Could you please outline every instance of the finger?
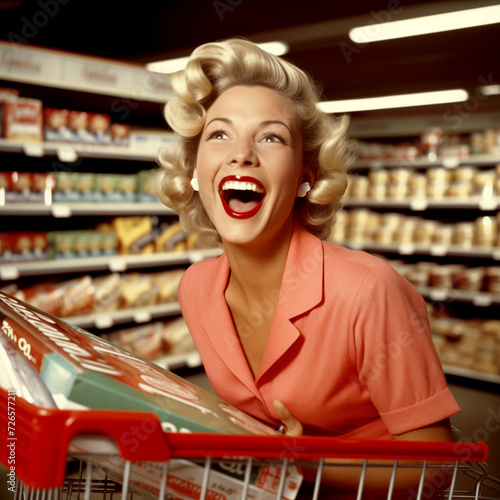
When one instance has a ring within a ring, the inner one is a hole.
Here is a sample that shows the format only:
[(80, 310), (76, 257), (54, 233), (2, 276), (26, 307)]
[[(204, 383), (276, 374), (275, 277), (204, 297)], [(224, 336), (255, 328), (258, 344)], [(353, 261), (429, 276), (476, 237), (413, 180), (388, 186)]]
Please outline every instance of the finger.
[(273, 403), (273, 408), (276, 414), (286, 427), (287, 430), (285, 434), (289, 436), (300, 437), (303, 433), (303, 429), (302, 425), (293, 415), (283, 403), (276, 399)]

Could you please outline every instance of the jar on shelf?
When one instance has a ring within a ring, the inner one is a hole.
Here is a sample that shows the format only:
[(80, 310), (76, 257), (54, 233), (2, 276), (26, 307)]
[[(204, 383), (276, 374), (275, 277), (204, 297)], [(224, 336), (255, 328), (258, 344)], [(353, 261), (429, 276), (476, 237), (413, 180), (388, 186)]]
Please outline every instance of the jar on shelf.
[(472, 166), (468, 166), (464, 165), (458, 167), (454, 170), (453, 179), (459, 182), (467, 182), (472, 183), (477, 173), (477, 169)]
[(494, 195), (494, 191), (497, 177), (495, 170), (490, 170), (482, 172), (478, 172), (474, 179), (474, 189), (476, 194), (480, 195), (484, 197), (490, 197)]
[(446, 192), (446, 196), (451, 197), (465, 199), (469, 198), (473, 193), (473, 187), (471, 183), (466, 181), (454, 181), (450, 183), (450, 184)]
[(485, 272), (484, 267), (465, 267), (465, 268), (457, 270), (453, 272), (453, 281), (457, 289), (471, 291), (480, 291), (483, 289)]
[[(490, 266), (485, 269), (484, 280), (484, 289), (491, 293), (500, 294), (500, 266)], [(499, 339), (500, 337), (500, 329), (499, 331)]]
[(452, 243), (465, 249), (471, 248), (474, 243), (474, 236), (475, 228), (473, 222), (460, 222), (453, 225), (453, 236)]
[(436, 221), (423, 219), (419, 220), (415, 228), (415, 243), (423, 245), (430, 245), (433, 243), (435, 234), (437, 229), (437, 225)]
[(439, 245), (450, 246), (453, 241), (453, 233), (454, 229), (452, 224), (448, 224), (438, 223), (438, 226), (434, 235), (433, 243)]
[(370, 183), (368, 189), (368, 196), (370, 199), (379, 200), (384, 200), (387, 196), (387, 184), (385, 183)]
[(447, 192), (449, 184), (443, 181), (438, 181), (434, 182), (428, 182), (426, 188), (426, 197), (432, 199), (440, 199), (444, 198)]
[(493, 247), (496, 243), (497, 239), (497, 223), (496, 218), (489, 216), (478, 217), (474, 222), (474, 244), (479, 247), (489, 248)]
[(356, 199), (366, 199), (368, 196), (369, 181), (366, 176), (358, 175), (349, 176), (348, 188), (346, 192), (346, 197)]

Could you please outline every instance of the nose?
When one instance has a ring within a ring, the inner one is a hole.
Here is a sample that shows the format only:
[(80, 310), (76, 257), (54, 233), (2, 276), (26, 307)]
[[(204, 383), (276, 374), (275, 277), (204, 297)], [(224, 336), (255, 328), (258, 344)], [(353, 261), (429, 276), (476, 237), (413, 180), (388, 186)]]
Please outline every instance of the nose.
[(231, 150), (227, 159), (227, 163), (230, 165), (247, 166), (255, 166), (259, 163), (251, 140), (241, 139), (236, 141), (235, 142), (233, 147)]

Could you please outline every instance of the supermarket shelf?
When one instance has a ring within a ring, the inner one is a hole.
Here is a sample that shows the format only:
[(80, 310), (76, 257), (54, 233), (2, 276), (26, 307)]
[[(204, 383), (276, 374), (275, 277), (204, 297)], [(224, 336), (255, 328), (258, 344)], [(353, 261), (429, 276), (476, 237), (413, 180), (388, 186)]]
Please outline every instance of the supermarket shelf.
[(173, 215), (176, 213), (159, 202), (131, 202), (125, 203), (101, 202), (97, 203), (93, 202), (56, 202), (47, 205), (43, 203), (11, 202), (0, 206), (0, 215), (15, 216), (51, 216), (57, 218), (67, 218), (75, 216), (143, 215)]
[(58, 158), (59, 161), (65, 163), (73, 163), (82, 158), (94, 158), (105, 159), (126, 160), (144, 162), (156, 162), (157, 156), (157, 150), (134, 149), (124, 146), (54, 142), (39, 142), (19, 141), (4, 139), (0, 139), (0, 152), (9, 153), (19, 153), (27, 156), (40, 158), (46, 156)]
[(130, 269), (145, 268), (183, 264), (190, 264), (211, 257), (219, 255), (221, 251), (217, 249), (200, 249), (198, 250), (178, 251), (150, 254), (125, 255), (89, 258), (22, 262), (11, 262), (0, 264), (0, 280), (4, 281), (17, 279), (22, 277), (84, 272), (99, 271), (122, 272)]
[(500, 248), (487, 248), (475, 247), (465, 248), (460, 246), (436, 244), (428, 245), (422, 245), (411, 243), (389, 244), (380, 244), (368, 242), (347, 241), (337, 242), (348, 248), (355, 250), (363, 250), (369, 252), (392, 253), (403, 255), (420, 255), (443, 256), (455, 256), (471, 258), (482, 258), (487, 259), (500, 260)]
[(471, 196), (467, 198), (459, 197), (447, 197), (440, 199), (415, 198), (402, 200), (386, 198), (378, 200), (376, 199), (359, 199), (349, 198), (344, 201), (344, 207), (383, 208), (422, 211), (429, 209), (440, 209), (444, 210), (453, 209), (470, 209), (486, 211), (493, 211), (498, 209), (500, 205), (500, 196), (489, 197), (477, 196)]
[(487, 307), (500, 304), (500, 294), (496, 294), (487, 292), (462, 290), (459, 290), (451, 288), (442, 288), (422, 286), (416, 286), (417, 289), (423, 297), (439, 302), (469, 302), (480, 307)]
[(130, 323), (146, 323), (154, 319), (181, 314), (180, 306), (178, 302), (170, 302), (172, 303), (161, 304), (144, 307), (120, 310), (109, 312), (103, 312), (60, 318), (67, 323), (86, 329), (90, 328), (103, 329), (107, 329), (119, 324)]
[(355, 162), (354, 168), (392, 168), (396, 167), (411, 168), (427, 168), (439, 166), (447, 168), (455, 168), (461, 166), (488, 166), (500, 163), (500, 157), (488, 155), (474, 155), (467, 157), (455, 157), (439, 158), (435, 160), (431, 160), (426, 158), (406, 159), (360, 159)]
[(114, 61), (97, 57), (22, 44), (0, 41), (0, 78), (5, 80), (41, 86), (94, 93), (132, 99), (162, 103), (174, 95), (170, 76), (147, 71), (144, 65)]
[(444, 374), (456, 376), (473, 380), (486, 382), (496, 384), (500, 384), (500, 375), (485, 373), (487, 372), (482, 372), (465, 368), (452, 366), (448, 365), (443, 365)]

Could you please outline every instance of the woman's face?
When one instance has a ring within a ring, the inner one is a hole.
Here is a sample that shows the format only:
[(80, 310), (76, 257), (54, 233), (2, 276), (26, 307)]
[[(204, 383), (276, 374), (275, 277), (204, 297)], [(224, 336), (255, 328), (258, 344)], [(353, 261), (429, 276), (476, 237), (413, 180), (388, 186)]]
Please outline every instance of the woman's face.
[(225, 245), (269, 244), (277, 237), (290, 234), (293, 221), (293, 207), (298, 186), (304, 179), (302, 140), (296, 125), (293, 111), (287, 102), (274, 91), (262, 86), (235, 86), (222, 93), (209, 108), (200, 140), (194, 177), (198, 178), (201, 200), (210, 218), (220, 235)]

